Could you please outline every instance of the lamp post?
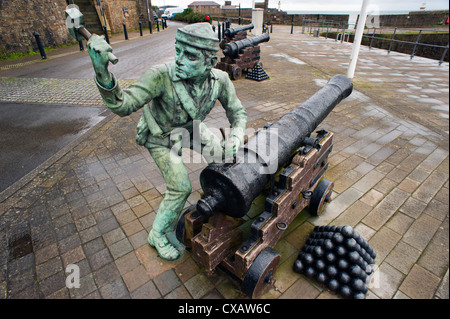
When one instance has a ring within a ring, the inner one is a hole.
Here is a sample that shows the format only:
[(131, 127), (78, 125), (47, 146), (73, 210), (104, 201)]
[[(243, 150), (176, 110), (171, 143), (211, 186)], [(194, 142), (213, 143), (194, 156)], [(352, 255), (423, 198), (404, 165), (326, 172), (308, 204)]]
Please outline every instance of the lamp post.
[(362, 38), (367, 16), (367, 7), (370, 0), (363, 0), (360, 14), (358, 22), (352, 49), (351, 60), (347, 73), (347, 77), (351, 79), (355, 76), (354, 75), (358, 58)]

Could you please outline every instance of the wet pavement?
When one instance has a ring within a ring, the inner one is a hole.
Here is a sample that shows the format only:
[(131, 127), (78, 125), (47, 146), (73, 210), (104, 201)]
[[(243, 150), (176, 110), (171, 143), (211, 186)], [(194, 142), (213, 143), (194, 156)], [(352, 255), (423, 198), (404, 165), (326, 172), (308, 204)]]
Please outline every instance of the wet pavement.
[[(377, 269), (366, 297), (376, 299), (417, 299), (448, 298), (449, 128), (449, 64), (436, 61), (392, 52), (389, 56), (383, 50), (363, 48), (355, 74), (353, 94), (338, 105), (319, 127), (334, 132), (334, 147), (325, 177), (335, 182), (332, 199), (320, 217), (313, 217), (305, 210), (292, 222), (275, 247), (281, 255), (281, 263), (275, 274), (276, 284), (263, 298), (304, 299), (332, 299), (340, 297), (315, 281), (293, 271), (293, 263), (315, 225), (351, 225), (366, 239), (377, 254), (375, 261)], [(4, 298), (146, 298), (183, 299), (246, 298), (222, 272), (209, 277), (187, 251), (177, 262), (164, 262), (145, 241), (165, 191), (164, 181), (146, 149), (135, 144), (135, 129), (140, 113), (128, 117), (110, 116), (79, 138), (27, 181), (0, 196), (0, 295)], [(250, 128), (262, 128), (266, 122), (273, 122), (311, 96), (335, 74), (346, 74), (351, 48), (348, 44), (301, 34), (299, 27), (292, 36), (289, 26), (274, 26), (270, 42), (261, 45), (264, 68), (271, 78), (261, 82), (243, 79), (234, 82), (238, 96), (247, 110)], [(44, 62), (35, 62), (11, 69), (0, 71), (0, 101), (72, 105), (80, 98), (79, 91), (86, 92), (83, 107), (96, 109), (102, 105), (87, 69), (76, 79), (51, 67), (64, 65), (80, 52)], [(126, 86), (144, 72), (146, 67), (131, 68), (143, 64), (141, 52), (137, 60), (120, 57), (116, 75)], [(187, 163), (193, 191), (185, 206), (195, 204), (200, 197), (199, 175), (206, 163)], [(218, 128), (228, 124), (223, 109), (218, 105), (208, 117), (205, 124)], [(68, 288), (66, 284), (67, 268), (76, 264), (80, 271), (80, 288)], [(142, 39), (137, 38), (127, 43), (146, 53), (155, 47), (140, 45)], [(172, 44), (174, 33), (167, 31), (147, 37), (162, 38)], [(48, 77), (44, 79), (33, 73), (38, 64), (47, 70)], [(50, 95), (44, 93), (59, 85), (73, 89)], [(184, 158), (188, 161), (193, 153), (184, 150)], [(123, 62), (128, 66), (122, 69), (119, 64)]]
[(69, 144), (77, 139), (105, 118), (110, 112), (100, 107), (86, 107), (70, 105), (0, 103), (0, 138), (2, 150), (0, 157), (0, 169), (2, 176), (0, 183), (0, 193), (29, 173)]

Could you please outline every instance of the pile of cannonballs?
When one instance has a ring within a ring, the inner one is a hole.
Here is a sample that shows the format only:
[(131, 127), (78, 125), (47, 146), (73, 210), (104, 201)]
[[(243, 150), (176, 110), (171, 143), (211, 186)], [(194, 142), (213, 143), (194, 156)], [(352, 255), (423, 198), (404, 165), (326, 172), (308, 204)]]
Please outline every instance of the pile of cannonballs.
[(345, 298), (364, 299), (368, 290), (367, 285), (369, 278), (373, 271), (372, 267), (376, 258), (376, 254), (366, 241), (350, 225), (340, 226), (331, 226), (316, 226), (307, 241), (294, 264), (294, 270), (325, 285), (331, 290), (339, 294)]

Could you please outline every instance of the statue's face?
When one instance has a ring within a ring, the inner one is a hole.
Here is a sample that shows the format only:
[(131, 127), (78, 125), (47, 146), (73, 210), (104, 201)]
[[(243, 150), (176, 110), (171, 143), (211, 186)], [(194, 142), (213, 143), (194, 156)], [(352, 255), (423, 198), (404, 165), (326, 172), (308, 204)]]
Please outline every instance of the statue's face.
[(179, 78), (184, 79), (192, 79), (205, 76), (207, 74), (208, 74), (212, 67), (212, 63), (207, 57), (206, 59), (201, 50), (178, 41), (177, 41), (175, 45), (176, 54), (175, 56), (176, 70), (176, 74)]

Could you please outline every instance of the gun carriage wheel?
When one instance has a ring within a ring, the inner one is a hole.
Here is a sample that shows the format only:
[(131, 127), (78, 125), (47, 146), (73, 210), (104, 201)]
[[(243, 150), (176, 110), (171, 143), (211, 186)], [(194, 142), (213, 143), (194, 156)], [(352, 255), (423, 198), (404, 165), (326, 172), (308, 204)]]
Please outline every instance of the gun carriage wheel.
[(233, 80), (239, 80), (237, 79), (241, 78), (242, 74), (242, 69), (240, 67), (236, 66), (235, 65), (232, 69), (231, 75)]
[(329, 180), (324, 178), (319, 183), (314, 191), (310, 201), (309, 209), (311, 214), (318, 216), (322, 213), (325, 207), (327, 202), (329, 202), (334, 184), (333, 182)]
[(275, 280), (274, 275), (278, 267), (281, 258), (280, 254), (271, 248), (267, 247), (258, 255), (251, 266), (248, 270), (242, 283), (241, 290), (247, 295), (251, 298), (255, 298), (263, 294), (274, 284)]

